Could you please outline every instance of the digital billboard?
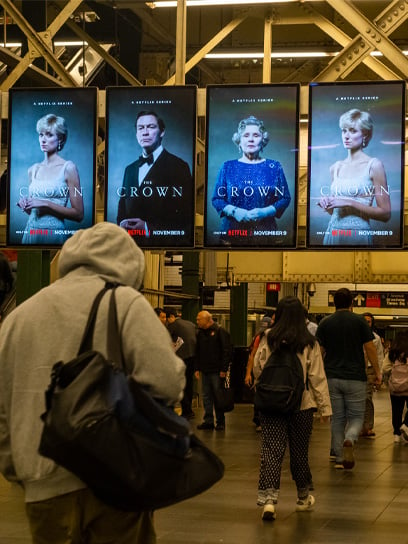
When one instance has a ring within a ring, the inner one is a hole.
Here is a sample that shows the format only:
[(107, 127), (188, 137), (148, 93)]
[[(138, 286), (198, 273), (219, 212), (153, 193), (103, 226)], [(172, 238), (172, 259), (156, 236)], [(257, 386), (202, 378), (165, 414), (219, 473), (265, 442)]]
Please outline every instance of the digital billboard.
[(296, 246), (297, 175), (298, 160), (299, 84), (264, 84), (260, 85), (212, 85), (207, 87), (206, 172), (206, 190), (204, 220), (204, 246), (216, 248), (288, 248)]
[(13, 246), (59, 247), (77, 230), (89, 227), (94, 223), (96, 155), (96, 120), (97, 88), (18, 88), (9, 90), (8, 196), (7, 219), (7, 244)]
[(313, 248), (400, 248), (403, 243), (403, 209), (405, 118), (405, 81), (400, 81), (313, 83), (309, 85), (309, 148), (307, 246)]
[(108, 87), (106, 91), (107, 144), (106, 163), (106, 188), (105, 219), (126, 229), (141, 248), (177, 248), (194, 247), (195, 192), (196, 92), (196, 86), (163, 86), (159, 87)]

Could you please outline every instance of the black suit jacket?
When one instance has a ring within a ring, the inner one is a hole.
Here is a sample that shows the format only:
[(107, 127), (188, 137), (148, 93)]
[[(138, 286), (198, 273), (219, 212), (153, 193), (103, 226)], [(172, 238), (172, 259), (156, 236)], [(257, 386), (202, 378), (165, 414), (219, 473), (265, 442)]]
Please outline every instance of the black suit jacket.
[(127, 166), (125, 170), (118, 208), (117, 221), (118, 225), (123, 219), (139, 218), (147, 223), (150, 235), (142, 245), (159, 246), (163, 244), (163, 234), (155, 236), (153, 231), (184, 231), (184, 236), (176, 235), (166, 235), (167, 241), (169, 236), (174, 239), (177, 245), (183, 245), (180, 241), (184, 238), (184, 246), (186, 240), (191, 238), (194, 225), (194, 185), (188, 164), (183, 160), (164, 149), (152, 166), (140, 186), (138, 181), (139, 159)]

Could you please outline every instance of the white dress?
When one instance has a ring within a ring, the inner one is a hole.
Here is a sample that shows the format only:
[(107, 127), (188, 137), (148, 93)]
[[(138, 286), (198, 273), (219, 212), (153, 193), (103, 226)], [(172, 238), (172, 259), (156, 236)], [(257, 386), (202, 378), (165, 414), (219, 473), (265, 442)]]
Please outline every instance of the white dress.
[[(22, 240), (22, 244), (31, 244), (62, 245), (69, 235), (64, 234), (65, 226), (64, 220), (50, 214), (42, 213), (38, 208), (34, 208), (30, 213)], [(69, 161), (67, 161), (62, 165), (56, 180), (42, 180), (36, 177), (41, 164), (36, 164), (33, 168), (33, 173), (31, 182), (29, 186), (29, 197), (43, 199), (65, 207), (67, 206), (69, 198), (69, 189), (66, 180), (65, 170)]]
[[(370, 233), (370, 222), (363, 214), (350, 207), (341, 207), (333, 210), (326, 232), (324, 236), (323, 245), (353, 245), (370, 246), (373, 242)], [(365, 206), (369, 207), (373, 205), (374, 195), (374, 186), (370, 176), (370, 170), (376, 158), (371, 158), (368, 162), (366, 167), (362, 175), (351, 178), (339, 178), (339, 172), (342, 161), (337, 161), (334, 166), (334, 173), (330, 191), (331, 196), (335, 196), (347, 198), (352, 198), (355, 202), (359, 202)]]

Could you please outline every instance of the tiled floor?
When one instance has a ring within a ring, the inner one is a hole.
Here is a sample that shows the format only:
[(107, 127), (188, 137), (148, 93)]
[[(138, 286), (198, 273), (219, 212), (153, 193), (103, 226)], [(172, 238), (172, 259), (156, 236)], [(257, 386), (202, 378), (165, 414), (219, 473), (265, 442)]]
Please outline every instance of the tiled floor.
[[(352, 471), (336, 471), (328, 459), (330, 434), (329, 426), (315, 422), (310, 454), (315, 489), (316, 505), (313, 512), (295, 513), (296, 488), (290, 477), (287, 459), (285, 461), (281, 485), (281, 496), (277, 509), (277, 519), (273, 522), (261, 522), (261, 508), (255, 505), (258, 472), (259, 438), (251, 421), (252, 409), (251, 405), (237, 405), (233, 413), (227, 414), (227, 428), (225, 433), (198, 431), (199, 435), (222, 457), (226, 466), (225, 477), (210, 490), (195, 498), (156, 512), (156, 525), (159, 544), (380, 544), (389, 542), (408, 543), (406, 518), (408, 510), (408, 445), (394, 445), (390, 421), (389, 397), (385, 390), (375, 395), (376, 417), (376, 439), (360, 439), (356, 453), (356, 468)], [(0, 480), (0, 544), (25, 544), (30, 542), (24, 514), (21, 491)], [(194, 423), (200, 422), (198, 416)]]

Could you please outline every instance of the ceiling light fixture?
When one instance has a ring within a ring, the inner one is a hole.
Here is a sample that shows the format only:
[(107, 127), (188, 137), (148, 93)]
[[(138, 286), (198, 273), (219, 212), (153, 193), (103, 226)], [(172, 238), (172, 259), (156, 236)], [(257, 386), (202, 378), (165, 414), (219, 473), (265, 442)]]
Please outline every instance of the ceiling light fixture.
[(55, 41), (54, 44), (54, 46), (61, 47), (79, 47), (86, 46), (89, 44), (85, 41)]
[[(209, 53), (204, 57), (207, 59), (217, 60), (222, 59), (262, 59), (265, 55), (261, 52), (226, 52), (224, 53)], [(317, 58), (334, 56), (338, 54), (337, 52), (271, 52), (271, 58)]]
[[(271, 52), (271, 58), (315, 58), (334, 57), (338, 55), (338, 52), (329, 52), (319, 51), (315, 52), (301, 51), (297, 51), (293, 52)], [(241, 52), (208, 53), (204, 58), (211, 60), (234, 59), (260, 59), (264, 58), (264, 53), (260, 52), (252, 52), (245, 51)], [(380, 51), (374, 51), (369, 54), (374, 57), (384, 56)], [(402, 53), (406, 56), (408, 56), (408, 50), (403, 50)]]
[[(248, 0), (187, 0), (186, 3), (187, 7), (210, 6), (231, 5), (229, 6), (240, 5), (248, 5)], [(177, 7), (177, 0), (157, 0), (159, 1), (146, 2), (146, 5), (153, 9), (158, 8), (162, 8)], [(263, 4), (282, 3), (282, 0), (252, 0), (250, 5)], [(283, 0), (284, 3), (293, 3), (299, 0)]]

